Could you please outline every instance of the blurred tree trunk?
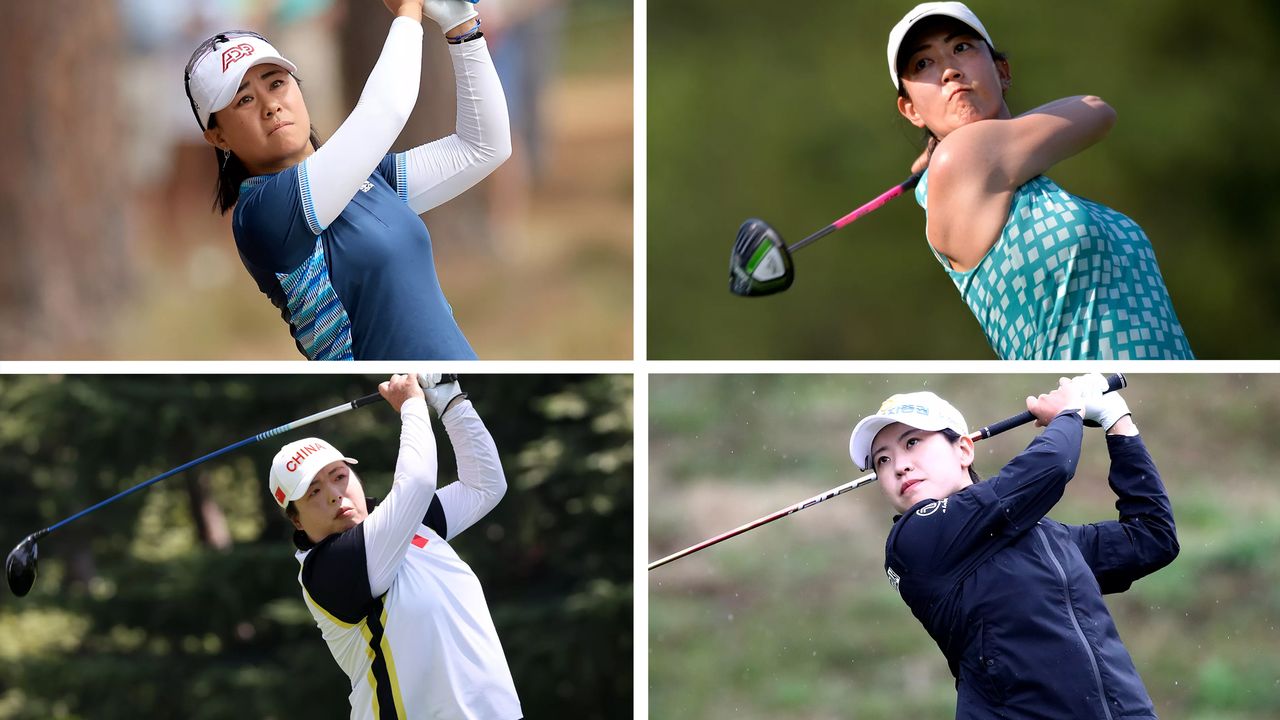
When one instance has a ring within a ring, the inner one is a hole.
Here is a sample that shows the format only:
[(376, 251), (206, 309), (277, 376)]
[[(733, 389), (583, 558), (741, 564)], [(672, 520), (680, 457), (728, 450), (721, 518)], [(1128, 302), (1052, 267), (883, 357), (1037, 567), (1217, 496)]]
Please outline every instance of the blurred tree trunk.
[[(418, 103), (391, 151), (402, 151), (452, 134), (456, 126), (456, 93), (452, 66), (447, 47), (439, 27), (427, 17), (423, 19), (424, 38), (423, 62)], [(349, 113), (355, 105), (384, 44), (393, 17), (382, 4), (368, 0), (345, 0), (345, 22), (342, 32), (342, 91), (344, 113)], [(425, 215), (436, 256), (482, 251), (490, 246), (490, 235), (487, 193), (472, 189)]]
[(93, 579), (97, 577), (97, 563), (91, 547), (92, 533), (84, 526), (76, 526), (67, 526), (67, 551), (68, 555), (65, 587), (80, 590), (88, 589)]
[(185, 482), (191, 511), (201, 543), (205, 547), (221, 550), (229, 548), (232, 542), (225, 514), (208, 491), (208, 473), (202, 471), (189, 476)]
[(120, 131), (117, 102), (120, 31), (114, 2), (4, 2), (0, 11), (0, 26), (9, 30), (0, 46), (0, 95), (7, 99), (0, 111), (0, 151), (5, 171), (0, 177), (0, 298), (0, 358), (83, 356), (103, 333), (127, 286), (129, 264), (124, 226), (125, 184), (118, 151)]

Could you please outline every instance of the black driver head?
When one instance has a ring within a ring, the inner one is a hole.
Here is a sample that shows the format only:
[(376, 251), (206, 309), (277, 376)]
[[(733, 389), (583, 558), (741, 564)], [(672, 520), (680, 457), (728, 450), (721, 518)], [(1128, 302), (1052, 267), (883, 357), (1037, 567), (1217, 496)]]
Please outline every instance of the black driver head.
[(11, 551), (6, 560), (5, 567), (8, 584), (15, 596), (20, 597), (27, 595), (34, 583), (37, 573), (38, 547), (36, 542), (37, 536), (33, 534), (24, 539)]
[(730, 272), (730, 291), (739, 296), (763, 296), (786, 290), (794, 282), (794, 269), (790, 252), (780, 236), (769, 224), (753, 217), (740, 226), (731, 255)]

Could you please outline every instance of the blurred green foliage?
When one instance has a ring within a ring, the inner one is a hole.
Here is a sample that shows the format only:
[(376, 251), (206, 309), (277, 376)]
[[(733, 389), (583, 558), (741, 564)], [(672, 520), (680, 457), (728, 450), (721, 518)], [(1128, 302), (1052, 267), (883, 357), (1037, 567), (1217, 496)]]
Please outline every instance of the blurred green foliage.
[[(786, 518), (649, 573), (650, 716), (784, 720), (952, 718), (955, 705), (954, 681), (940, 652), (884, 577), (883, 551), (893, 512), (874, 484)], [(1182, 551), (1173, 564), (1106, 600), (1161, 718), (1263, 720), (1280, 717), (1280, 626), (1280, 561), (1280, 487), (1273, 481), (1280, 454), (1274, 439), (1280, 416), (1280, 376), (1131, 374), (1125, 395), (1172, 498)], [(954, 402), (973, 428), (1020, 412), (1025, 396), (1053, 388), (1056, 377), (1021, 375), (857, 375), (691, 376), (657, 375), (650, 378), (649, 557), (658, 558), (861, 475), (847, 455), (848, 437), (853, 425), (892, 392), (930, 389)], [(1101, 432), (1087, 431), (1077, 474), (1051, 517), (1079, 524), (1114, 518), (1114, 498), (1105, 481), (1109, 461)], [(983, 477), (993, 474), (1036, 435), (1026, 426), (977, 444), (977, 469)]]
[[(905, 196), (796, 256), (796, 285), (781, 295), (746, 300), (728, 292), (728, 255), (738, 224), (750, 217), (764, 218), (791, 243), (826, 225), (905, 178), (920, 148), (919, 133), (897, 114), (885, 56), (888, 31), (914, 3), (855, 3), (821, 0), (796, 8), (762, 0), (744, 0), (729, 7), (712, 0), (655, 0), (648, 5), (648, 344), (653, 358), (940, 358), (994, 358), (975, 320), (926, 246), (922, 208)], [(1070, 192), (1105, 203), (1135, 219), (1148, 233), (1193, 350), (1201, 360), (1280, 357), (1280, 335), (1245, 331), (1222, 317), (1247, 317), (1250, 328), (1280, 327), (1280, 298), (1271, 274), (1280, 258), (1280, 207), (1273, 200), (1279, 185), (1267, 133), (1280, 123), (1280, 105), (1264, 74), (1280, 60), (1280, 4), (1261, 0), (1206, 4), (1185, 0), (1154, 3), (1012, 3), (972, 0), (969, 4), (1010, 59), (1014, 81), (1008, 104), (1015, 114), (1063, 96), (1099, 94), (1118, 111), (1119, 122), (1104, 141), (1048, 173)]]
[[(349, 688), (301, 600), (290, 527), (265, 491), (270, 459), (284, 442), (315, 434), (359, 459), (369, 494), (381, 496), (390, 486), (400, 436), (398, 416), (382, 402), (232, 452), (96, 511), (40, 540), (39, 578), (26, 599), (0, 591), (0, 718), (225, 718), (346, 717)], [(500, 506), (452, 543), (481, 579), (527, 717), (609, 718), (632, 702), (632, 382), (630, 376), (466, 375), (461, 382), (496, 440), (510, 487)], [(25, 536), (123, 489), (230, 443), (373, 391), (384, 376), (0, 376), (0, 472), (6, 499), (0, 510), (0, 538), (6, 550)], [(198, 485), (226, 516), (232, 543), (221, 551), (201, 543), (187, 494)], [(437, 422), (442, 485), (457, 479), (451, 446)]]

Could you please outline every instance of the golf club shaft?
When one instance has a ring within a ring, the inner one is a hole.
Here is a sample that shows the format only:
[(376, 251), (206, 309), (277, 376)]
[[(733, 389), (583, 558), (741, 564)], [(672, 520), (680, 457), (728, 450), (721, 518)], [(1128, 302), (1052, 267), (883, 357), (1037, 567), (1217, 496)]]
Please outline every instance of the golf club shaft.
[[(873, 472), (831, 489), (813, 497), (770, 514), (655, 561), (647, 566), (651, 570), (741, 534), (875, 481), (877, 477)], [(969, 434), (969, 438), (975, 442), (993, 437), (1011, 429), (1035, 421), (1035, 416), (1028, 411), (1024, 412), (984, 427)], [(1108, 392), (1118, 390), (1127, 386), (1127, 381), (1121, 373), (1107, 376)]]
[[(32, 535), (27, 539), (38, 540), (63, 526), (124, 497), (139, 491), (176, 474), (245, 446), (339, 414), (371, 404), (381, 399), (380, 394), (375, 392), (334, 407), (276, 427), (232, 444), (165, 472), (119, 493), (60, 521)], [(450, 382), (457, 379), (452, 375), (446, 375), (441, 377), (441, 382)]]
[(881, 207), (891, 200), (908, 190), (915, 187), (922, 175), (918, 173), (910, 176), (906, 180), (883, 193), (879, 196), (820, 230), (787, 247), (788, 252), (793, 253), (805, 246), (835, 231), (844, 227), (863, 216)]

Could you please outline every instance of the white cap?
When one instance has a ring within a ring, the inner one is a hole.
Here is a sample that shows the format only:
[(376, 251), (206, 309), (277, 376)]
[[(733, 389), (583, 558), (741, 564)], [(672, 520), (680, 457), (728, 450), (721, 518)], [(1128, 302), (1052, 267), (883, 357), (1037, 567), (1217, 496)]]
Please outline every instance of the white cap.
[(961, 2), (927, 2), (918, 5), (910, 11), (894, 26), (889, 35), (887, 54), (888, 63), (891, 79), (896, 89), (900, 89), (896, 63), (900, 45), (912, 27), (922, 19), (933, 16), (943, 16), (953, 18), (964, 23), (980, 34), (990, 47), (994, 48), (994, 43), (982, 23), (972, 11)]
[(274, 458), (270, 473), (269, 486), (270, 493), (280, 507), (285, 507), (289, 502), (296, 501), (304, 495), (316, 474), (327, 465), (336, 461), (344, 461), (351, 464), (357, 464), (356, 460), (346, 457), (326, 442), (317, 438), (307, 438), (284, 445)]
[(968, 435), (967, 425), (963, 417), (955, 407), (932, 392), (917, 392), (904, 394), (895, 394), (884, 401), (876, 414), (862, 419), (853, 430), (850, 441), (850, 457), (863, 471), (871, 466), (871, 446), (876, 436), (884, 427), (897, 422), (922, 430), (935, 431), (950, 429), (961, 435)]
[(285, 58), (266, 40), (252, 35), (236, 35), (230, 33), (213, 37), (213, 49), (196, 62), (190, 73), (189, 86), (190, 98), (202, 129), (207, 129), (210, 115), (228, 106), (235, 97), (246, 72), (256, 65), (272, 63), (282, 66), (291, 73), (297, 73), (297, 67)]

